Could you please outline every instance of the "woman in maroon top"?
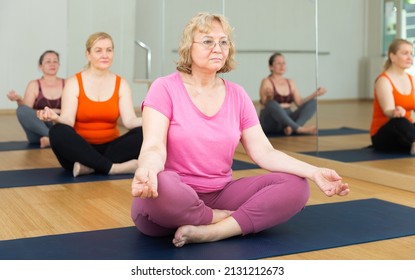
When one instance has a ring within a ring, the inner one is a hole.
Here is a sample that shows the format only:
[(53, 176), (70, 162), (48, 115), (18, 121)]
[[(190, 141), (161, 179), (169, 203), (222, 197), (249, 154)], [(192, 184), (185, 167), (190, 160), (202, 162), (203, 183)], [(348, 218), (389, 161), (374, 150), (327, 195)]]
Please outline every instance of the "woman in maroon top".
[(42, 109), (46, 106), (52, 108), (55, 112), (60, 113), (61, 104), (61, 100), (64, 84), (64, 79), (57, 77), (57, 73), (59, 69), (59, 54), (55, 51), (51, 50), (47, 50), (40, 56), (38, 66), (44, 75), (39, 79), (30, 81), (27, 86), (24, 97), (22, 97), (12, 89), (7, 95), (11, 101), (15, 101), (18, 105), (16, 112), (19, 121), (26, 134), (28, 140), (30, 144), (40, 144), (41, 148), (49, 147), (50, 145), (48, 134), (53, 122), (45, 122), (38, 119), (36, 113), (37, 110)]
[[(326, 92), (325, 88), (320, 87), (308, 97), (302, 98), (299, 93), (297, 88), (293, 80), (285, 78), (286, 65), (284, 57), (281, 53), (274, 53), (269, 60), (269, 67), (271, 74), (262, 80), (260, 88), (260, 103), (264, 106), (260, 113), (260, 119), (261, 125), (265, 133), (280, 133), (284, 132), (285, 135), (291, 135), (292, 133), (303, 134), (316, 134), (317, 130), (316, 126), (304, 126), (307, 121), (313, 116), (316, 110), (316, 97), (322, 95)], [(296, 110), (291, 109), (293, 103), (297, 106)]]

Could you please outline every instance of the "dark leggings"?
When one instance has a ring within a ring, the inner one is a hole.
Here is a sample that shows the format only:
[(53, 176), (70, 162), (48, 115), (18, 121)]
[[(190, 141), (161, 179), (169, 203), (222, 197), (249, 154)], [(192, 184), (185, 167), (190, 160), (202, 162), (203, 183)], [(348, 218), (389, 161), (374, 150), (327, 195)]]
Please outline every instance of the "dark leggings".
[(408, 119), (404, 118), (392, 118), (384, 125), (379, 129), (375, 135), (371, 137), (372, 142), (373, 146), (376, 150), (385, 151), (402, 151), (409, 152), (411, 148), (412, 143), (415, 142), (415, 126)]
[(298, 108), (294, 111), (290, 108), (282, 108), (280, 104), (273, 100), (269, 101), (261, 111), (260, 114), (260, 122), (263, 129), (265, 133), (278, 133), (283, 131), (285, 127), (290, 126), (295, 133), (298, 128), (304, 125), (316, 112), (317, 104), (315, 99), (312, 99), (307, 102)]
[(17, 118), (25, 132), (29, 143), (34, 144), (40, 144), (40, 138), (48, 135), (49, 130), (52, 125), (52, 122), (44, 122), (37, 118), (36, 114), (36, 110), (25, 105), (19, 105), (16, 111)]
[(78, 162), (85, 166), (92, 168), (98, 173), (108, 174), (111, 168), (113, 163), (122, 163), (133, 159), (137, 159), (140, 151), (143, 139), (142, 128), (139, 127), (132, 129), (125, 134), (110, 142), (98, 145), (90, 144), (83, 138), (70, 126), (63, 124), (56, 124), (49, 130), (49, 135), (51, 147), (62, 167), (72, 172), (74, 163)]

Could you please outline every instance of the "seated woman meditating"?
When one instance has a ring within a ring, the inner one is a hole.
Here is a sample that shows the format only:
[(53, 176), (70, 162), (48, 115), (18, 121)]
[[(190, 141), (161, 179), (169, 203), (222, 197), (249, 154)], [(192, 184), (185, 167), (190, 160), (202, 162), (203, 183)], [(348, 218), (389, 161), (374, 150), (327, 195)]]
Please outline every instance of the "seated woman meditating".
[[(111, 37), (108, 33), (99, 32), (91, 35), (88, 39), (86, 45), (86, 56), (89, 63), (87, 69), (69, 78), (65, 86), (62, 98), (62, 108), (60, 116), (48, 107), (38, 111), (38, 117), (43, 120), (52, 121), (56, 123), (50, 130), (49, 134), (51, 147), (62, 167), (73, 172), (74, 177), (94, 172), (110, 174), (134, 173), (137, 167), (137, 160), (142, 141), (142, 119), (136, 115), (133, 105), (131, 91), (127, 81), (110, 71), (113, 59), (113, 53), (114, 45)], [(122, 123), (129, 131), (121, 136), (118, 127), (118, 120), (121, 116)]]
[[(309, 119), (315, 114), (317, 106), (316, 97), (326, 93), (326, 89), (320, 87), (308, 97), (302, 98), (299, 93), (296, 84), (292, 79), (288, 79), (284, 77), (286, 70), (286, 64), (284, 56), (280, 53), (274, 53), (269, 59), (269, 69), (272, 73), (262, 80), (260, 88), (260, 102), (263, 106), (260, 112), (260, 123), (265, 133), (283, 133), (290, 136), (292, 133), (301, 134), (316, 134), (317, 130), (317, 126), (304, 126)], [(293, 111), (292, 104), (295, 104), (297, 108)]]
[(411, 113), (415, 111), (415, 98), (414, 77), (405, 71), (412, 66), (413, 60), (413, 44), (407, 40), (398, 38), (391, 43), (388, 50), (388, 57), (384, 65), (384, 70), (377, 78), (375, 83), (373, 109), (373, 113), (370, 131), (371, 138), (374, 149), (381, 151), (390, 152), (397, 151), (415, 155), (415, 125)]
[[(143, 103), (143, 126), (144, 138), (137, 169), (131, 186), (133, 197), (131, 216), (139, 231), (150, 236), (175, 235), (171, 238), (174, 246), (181, 247), (189, 243), (211, 242), (235, 236), (255, 233), (285, 222), (301, 211), (309, 198), (309, 187), (307, 179), (311, 180), (328, 196), (349, 194), (349, 187), (334, 170), (313, 166), (274, 149), (261, 128), (255, 108), (249, 96), (241, 86), (221, 78), (220, 73), (230, 72), (235, 66), (234, 56), (235, 51), (232, 35), (232, 28), (223, 16), (201, 13), (190, 20), (183, 33), (179, 48), (179, 59), (176, 72), (154, 81)], [(236, 179), (232, 178), (232, 161), (238, 142), (242, 144), (247, 153), (254, 162), (270, 173)]]
[(59, 63), (59, 54), (53, 50), (47, 50), (40, 56), (38, 64), (40, 71), (42, 71), (42, 76), (40, 79), (29, 81), (23, 98), (16, 91), (12, 90), (7, 94), (8, 99), (16, 102), (18, 106), (16, 112), (17, 117), (27, 137), (29, 143), (40, 145), (40, 148), (45, 148), (50, 146), (49, 134), (49, 130), (53, 123), (49, 121), (42, 121), (36, 117), (36, 111), (44, 109), (45, 106), (47, 106), (59, 114), (61, 109), (61, 98), (65, 82), (65, 80), (57, 76), (60, 64)]

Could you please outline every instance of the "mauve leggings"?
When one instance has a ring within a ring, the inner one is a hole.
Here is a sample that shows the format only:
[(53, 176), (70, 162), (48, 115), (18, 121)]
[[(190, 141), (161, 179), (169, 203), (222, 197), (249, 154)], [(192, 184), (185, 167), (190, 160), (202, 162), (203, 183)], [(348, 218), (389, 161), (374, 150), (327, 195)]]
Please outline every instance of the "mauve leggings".
[(309, 186), (307, 180), (297, 176), (284, 173), (273, 173), (234, 180), (227, 184), (224, 189), (211, 193), (197, 193), (189, 186), (181, 182), (179, 175), (171, 171), (163, 171), (158, 174), (158, 190), (159, 196), (155, 199), (146, 199), (134, 198), (132, 203), (131, 216), (137, 228), (143, 233), (150, 236), (163, 236), (173, 234), (177, 228), (183, 225), (206, 225), (211, 223), (213, 214), (212, 209), (233, 210), (232, 216), (241, 227), (243, 235), (258, 232), (282, 223), (288, 220), (303, 209), (309, 197)]

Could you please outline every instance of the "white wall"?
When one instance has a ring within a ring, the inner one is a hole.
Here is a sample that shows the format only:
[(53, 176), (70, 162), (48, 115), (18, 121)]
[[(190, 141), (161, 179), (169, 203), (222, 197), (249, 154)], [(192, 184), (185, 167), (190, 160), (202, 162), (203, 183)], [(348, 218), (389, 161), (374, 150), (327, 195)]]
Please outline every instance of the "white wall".
[(319, 62), (319, 76), (322, 84), (328, 89), (328, 94), (322, 99), (356, 99), (363, 96), (365, 88), (362, 85), (362, 81), (366, 80), (366, 72), (362, 60), (365, 54), (365, 38), (367, 35), (367, 31), (365, 27), (366, 16), (365, 1), (357, 0), (340, 1), (320, 0), (318, 5), (319, 9), (319, 44), (321, 49), (329, 51), (331, 55), (325, 56), (321, 56)]
[[(67, 32), (68, 42), (68, 56), (70, 59), (68, 62), (68, 75), (73, 75), (84, 68), (87, 63), (85, 52), (86, 48), (85, 44), (88, 38), (92, 33), (99, 32), (105, 32), (111, 35), (115, 44), (114, 53), (114, 59), (112, 67), (112, 71), (120, 75), (128, 81), (133, 91), (137, 92), (137, 85), (133, 83), (134, 59), (133, 61), (135, 20), (135, 0), (68, 0), (68, 28)], [(141, 101), (135, 98), (135, 105), (138, 106)]]
[[(112, 70), (128, 80), (134, 92), (136, 107), (140, 104), (146, 93), (146, 86), (134, 83), (134, 79), (142, 66), (140, 51), (134, 43), (137, 38), (151, 44), (153, 49), (153, 78), (174, 71), (174, 63), (179, 36), (184, 25), (196, 11), (224, 12), (235, 29), (237, 51), (238, 68), (224, 77), (243, 85), (254, 100), (258, 99), (258, 88), (261, 79), (268, 74), (267, 60), (273, 50), (308, 50), (314, 48), (314, 0), (308, 0), (223, 0), (73, 0), (0, 0), (0, 33), (2, 40), (0, 47), (3, 58), (0, 67), (0, 109), (15, 108), (16, 105), (8, 100), (5, 95), (9, 89), (13, 88), (23, 94), (27, 81), (41, 77), (37, 67), (38, 56), (46, 49), (54, 49), (61, 53), (61, 63), (60, 76), (67, 77), (82, 69), (86, 62), (85, 55), (85, 41), (90, 34), (97, 31), (105, 31), (113, 36), (115, 43), (115, 58)], [(357, 99), (371, 96), (370, 85), (369, 62), (381, 58), (380, 48), (381, 28), (381, 0), (353, 0), (343, 1), (319, 0), (319, 50), (327, 54), (319, 56), (319, 84), (328, 88), (329, 92), (322, 99)], [(287, 53), (288, 71), (287, 75), (296, 80), (303, 95), (309, 94), (316, 85), (314, 55)], [(262, 51), (253, 55), (242, 51), (255, 48)]]
[[(314, 2), (307, 0), (293, 0), (289, 1), (275, 0), (250, 1), (246, 0), (215, 0), (211, 1), (199, 0), (180, 0), (170, 1), (156, 0), (151, 2), (144, 0), (138, 0), (137, 8), (136, 38), (151, 46), (153, 55), (152, 78), (167, 74), (175, 70), (179, 40), (184, 27), (188, 20), (198, 12), (203, 11), (215, 13), (224, 13), (234, 28), (234, 32), (237, 52), (236, 57), (238, 64), (237, 68), (230, 73), (224, 74), (225, 78), (241, 84), (254, 100), (258, 100), (258, 90), (261, 79), (269, 74), (267, 63), (269, 56), (275, 51), (292, 50), (290, 51), (314, 50), (315, 40), (314, 15)], [(286, 52), (288, 67), (287, 75), (291, 75), (297, 82), (299, 86), (310, 92), (315, 88), (315, 57), (313, 53), (294, 55)], [(141, 69), (140, 73), (144, 72), (144, 55), (136, 50), (136, 54), (142, 58), (141, 63), (138, 59), (135, 66)], [(153, 11), (165, 11), (157, 13)]]
[(61, 64), (60, 70), (58, 74), (62, 77), (66, 77), (67, 73), (66, 71), (68, 58), (67, 49), (67, 11), (66, 6), (67, 0), (40, 0), (36, 1), (24, 0), (0, 0), (0, 35), (1, 39), (0, 50), (2, 57), (0, 65), (0, 109), (16, 108), (16, 103), (8, 100), (6, 96), (7, 92), (12, 88), (23, 95), (28, 81), (41, 77), (41, 72), (38, 68), (38, 61), (39, 57), (45, 50), (52, 49), (60, 52)]

